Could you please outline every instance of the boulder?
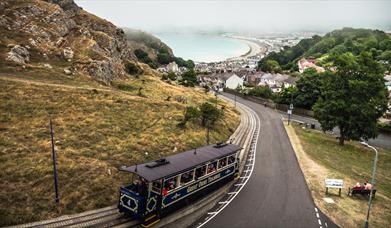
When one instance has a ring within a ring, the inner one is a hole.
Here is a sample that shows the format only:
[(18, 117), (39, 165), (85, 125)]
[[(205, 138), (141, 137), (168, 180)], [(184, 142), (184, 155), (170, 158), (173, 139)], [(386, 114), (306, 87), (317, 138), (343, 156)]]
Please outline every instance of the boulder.
[(63, 49), (63, 57), (67, 60), (69, 61), (72, 60), (74, 56), (74, 52), (73, 51), (70, 47), (67, 47)]
[(19, 45), (15, 45), (8, 54), (6, 60), (15, 62), (20, 64), (24, 64), (30, 60), (30, 54), (26, 48)]
[(48, 69), (52, 69), (53, 67), (49, 64), (44, 64), (43, 66)]
[(64, 72), (66, 75), (71, 75), (72, 73), (72, 71), (70, 69), (66, 68), (65, 67)]

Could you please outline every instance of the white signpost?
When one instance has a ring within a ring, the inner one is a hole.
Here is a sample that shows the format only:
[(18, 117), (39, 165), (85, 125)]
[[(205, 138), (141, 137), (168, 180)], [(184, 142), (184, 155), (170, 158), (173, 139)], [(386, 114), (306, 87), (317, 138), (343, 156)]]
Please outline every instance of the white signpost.
[(327, 195), (328, 193), (328, 188), (335, 188), (339, 189), (339, 197), (341, 194), (341, 189), (343, 188), (344, 182), (342, 179), (325, 179), (326, 193)]

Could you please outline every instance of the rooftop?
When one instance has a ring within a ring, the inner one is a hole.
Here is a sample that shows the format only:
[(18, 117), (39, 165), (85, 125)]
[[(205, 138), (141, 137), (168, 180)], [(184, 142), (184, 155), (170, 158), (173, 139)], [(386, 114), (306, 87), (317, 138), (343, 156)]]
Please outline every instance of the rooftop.
[(234, 153), (242, 149), (239, 145), (233, 144), (223, 144), (219, 146), (218, 144), (215, 144), (195, 149), (169, 156), (164, 159), (162, 159), (142, 164), (132, 166), (128, 167), (124, 166), (120, 168), (120, 170), (132, 173), (142, 177), (150, 182), (166, 177), (173, 176), (200, 165), (212, 160), (220, 158)]

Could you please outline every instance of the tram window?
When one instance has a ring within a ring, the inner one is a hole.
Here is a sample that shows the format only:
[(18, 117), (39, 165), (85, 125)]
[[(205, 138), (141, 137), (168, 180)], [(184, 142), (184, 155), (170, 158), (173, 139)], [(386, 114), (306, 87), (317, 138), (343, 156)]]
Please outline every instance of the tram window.
[(164, 184), (164, 188), (167, 192), (168, 191), (172, 190), (176, 188), (176, 178), (178, 177), (175, 177), (165, 180)]
[(159, 193), (161, 190), (161, 180), (156, 180), (158, 181), (154, 181), (152, 184), (152, 190)]
[(216, 171), (217, 165), (217, 161), (214, 162), (209, 164), (208, 167), (208, 174)]
[(184, 173), (181, 175), (180, 183), (183, 184), (185, 184), (193, 180), (194, 176), (194, 170), (191, 170), (191, 171)]
[(232, 156), (228, 157), (228, 164), (231, 164), (235, 162), (235, 155), (230, 155)]
[(203, 166), (198, 168), (197, 168), (195, 172), (195, 178), (197, 179), (205, 175), (206, 173), (206, 165)]
[(218, 167), (219, 169), (225, 167), (227, 164), (227, 158), (225, 157), (221, 159), (220, 158)]

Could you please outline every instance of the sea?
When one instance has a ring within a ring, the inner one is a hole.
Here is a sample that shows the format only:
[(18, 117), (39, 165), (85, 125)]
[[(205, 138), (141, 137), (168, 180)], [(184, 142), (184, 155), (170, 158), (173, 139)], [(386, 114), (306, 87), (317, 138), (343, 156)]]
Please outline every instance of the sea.
[(223, 61), (229, 58), (236, 57), (240, 56), (247, 53), (251, 48), (245, 43), (239, 40), (217, 35), (192, 34), (172, 33), (158, 33), (153, 35), (156, 36), (169, 46), (173, 51), (175, 56), (180, 57), (187, 60), (190, 59), (196, 62), (214, 62)]

